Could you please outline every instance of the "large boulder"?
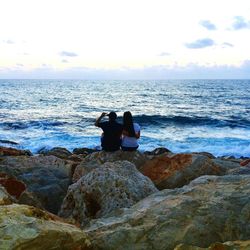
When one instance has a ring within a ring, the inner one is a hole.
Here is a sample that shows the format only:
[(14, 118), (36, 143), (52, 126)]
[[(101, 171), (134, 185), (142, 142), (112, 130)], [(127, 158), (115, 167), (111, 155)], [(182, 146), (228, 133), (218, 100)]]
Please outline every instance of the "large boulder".
[[(71, 174), (72, 163), (65, 161), (54, 156), (34, 156), (30, 157), (26, 156), (19, 156), (15, 157), (7, 156), (1, 158), (0, 165), (0, 172), (5, 174), (9, 176), (8, 179), (14, 183), (14, 179), (20, 182), (23, 182), (26, 186), (25, 192), (29, 192), (31, 195), (27, 196), (26, 194), (26, 199), (23, 199), (23, 195), (20, 193), (17, 195), (22, 197), (22, 202), (27, 201), (27, 197), (32, 197), (34, 202), (38, 200), (44, 209), (54, 213), (57, 213), (65, 196), (67, 192), (68, 187), (71, 183)], [(8, 185), (9, 190), (17, 191), (22, 189), (14, 190), (14, 186)], [(36, 203), (31, 203), (31, 199), (27, 204), (36, 206)], [(16, 186), (19, 182), (15, 182)]]
[(250, 226), (249, 222), (250, 210), (250, 180), (249, 176), (243, 175), (238, 176), (234, 175), (226, 175), (224, 176), (202, 176), (191, 182), (189, 185), (171, 190), (166, 189), (155, 193), (144, 199), (133, 206), (118, 213), (106, 218), (102, 218), (92, 221), (90, 226), (86, 227), (85, 230), (91, 238), (95, 249), (107, 249), (111, 250), (116, 249), (131, 249), (172, 250), (180, 243), (202, 247), (206, 247), (215, 242), (221, 242), (250, 239)]
[(33, 154), (28, 150), (20, 150), (12, 148), (6, 147), (4, 147), (0, 146), (0, 156), (18, 156), (25, 155), (30, 156)]
[(153, 193), (158, 191), (150, 179), (143, 175), (136, 169), (135, 165), (127, 161), (119, 161), (114, 163), (106, 163), (88, 173), (77, 182), (69, 187), (68, 192), (63, 202), (59, 215), (68, 218), (73, 218), (83, 226), (91, 219), (107, 215), (116, 209), (131, 206), (140, 200)]
[(24, 205), (11, 204), (13, 205), (0, 206), (0, 249), (39, 250), (49, 249), (58, 250), (64, 249), (65, 250), (70, 250), (74, 249), (85, 250), (90, 249), (90, 242), (84, 232), (75, 226), (64, 223), (56, 217), (37, 208)]
[(205, 175), (221, 175), (226, 172), (216, 165), (211, 159), (204, 155), (196, 154), (177, 154), (171, 156), (163, 155), (152, 159), (148, 161), (142, 166), (139, 169), (142, 173), (150, 178), (159, 189), (173, 188), (180, 187), (188, 183), (192, 180), (200, 176)]
[(59, 158), (63, 159), (67, 159), (73, 154), (70, 151), (65, 148), (57, 147), (55, 147), (49, 150), (43, 149), (42, 149), (38, 152), (39, 154), (46, 155), (53, 155)]
[(75, 182), (80, 179), (80, 178), (94, 169), (100, 167), (103, 163), (108, 162), (125, 161), (125, 160), (130, 162), (134, 164), (137, 168), (144, 164), (148, 159), (146, 155), (145, 155), (139, 151), (127, 152), (120, 150), (113, 152), (98, 151), (88, 155), (76, 168), (74, 172), (73, 178), (73, 182)]

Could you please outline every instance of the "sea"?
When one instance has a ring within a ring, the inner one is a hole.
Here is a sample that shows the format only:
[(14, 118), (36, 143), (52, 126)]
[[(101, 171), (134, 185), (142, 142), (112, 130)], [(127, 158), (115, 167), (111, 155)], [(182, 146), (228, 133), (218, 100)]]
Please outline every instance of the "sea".
[[(49, 149), (55, 147), (64, 147), (70, 150), (81, 147), (94, 148), (100, 148), (100, 140), (101, 130), (94, 126), (95, 119), (103, 112), (116, 111), (121, 123), (122, 117), (124, 111), (131, 111), (134, 119), (141, 127), (141, 137), (139, 141), (141, 151), (152, 150), (158, 147), (164, 147), (176, 153), (183, 152), (209, 152), (217, 156), (250, 157), (250, 80), (111, 80), (16, 80), (0, 80), (0, 141), (2, 146), (9, 146), (24, 149), (28, 149), (35, 153), (42, 149)], [(14, 145), (5, 141), (18, 143)]]

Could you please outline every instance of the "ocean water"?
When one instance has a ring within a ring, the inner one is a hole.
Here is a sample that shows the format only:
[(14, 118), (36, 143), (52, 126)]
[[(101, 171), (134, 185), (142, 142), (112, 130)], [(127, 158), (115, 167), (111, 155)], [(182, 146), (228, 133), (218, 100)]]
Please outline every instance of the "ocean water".
[(165, 147), (175, 152), (197, 152), (204, 151), (212, 153), (217, 156), (229, 155), (250, 157), (250, 80), (183, 80), (145, 81), (96, 81), (74, 80), (0, 80), (0, 140), (8, 140), (20, 143), (15, 147), (29, 149), (34, 153), (42, 148), (65, 147), (71, 150), (77, 147), (85, 147), (94, 148), (99, 146), (101, 130), (93, 125), (96, 118), (103, 112), (116, 111), (119, 117), (122, 117), (123, 112), (128, 110), (132, 112), (135, 121), (140, 124), (141, 128), (140, 150), (151, 150), (157, 147)]

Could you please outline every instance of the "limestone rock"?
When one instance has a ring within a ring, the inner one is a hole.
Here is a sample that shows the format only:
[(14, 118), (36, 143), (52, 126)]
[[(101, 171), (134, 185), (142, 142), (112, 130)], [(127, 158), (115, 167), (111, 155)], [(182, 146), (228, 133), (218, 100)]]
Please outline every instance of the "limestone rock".
[[(54, 156), (43, 156), (34, 156), (30, 157), (26, 156), (19, 156), (15, 157), (9, 156), (3, 157), (0, 162), (0, 172), (12, 177), (20, 182), (23, 182), (26, 186), (27, 191), (31, 193), (34, 199), (31, 199), (34, 201), (38, 199), (45, 209), (53, 213), (57, 213), (65, 196), (67, 192), (68, 187), (71, 182), (71, 171), (72, 163), (65, 161)], [(30, 202), (27, 203), (36, 207), (36, 204)]]
[(228, 171), (227, 174), (234, 175), (250, 175), (250, 167), (238, 167), (240, 168), (235, 168)]
[(99, 150), (87, 148), (75, 148), (73, 151), (74, 154), (79, 155), (79, 154), (82, 155), (86, 155), (96, 152), (100, 151)]
[(136, 167), (139, 167), (145, 163), (148, 159), (145, 155), (138, 151), (129, 152), (121, 151), (123, 150), (119, 150), (114, 152), (109, 152), (101, 151), (93, 153), (87, 156), (86, 157), (76, 168), (73, 177), (73, 182), (75, 182), (81, 178), (82, 176), (96, 168), (100, 167), (103, 163), (108, 162), (123, 161), (125, 160), (135, 164)]
[(84, 229), (91, 238), (95, 249), (107, 249), (111, 250), (118, 249), (132, 249), (171, 250), (181, 243), (201, 247), (207, 247), (215, 242), (221, 242), (250, 239), (250, 226), (249, 222), (250, 210), (250, 180), (249, 176), (224, 175), (226, 176), (202, 176), (191, 182), (189, 185), (171, 190), (165, 190), (155, 193), (144, 199), (128, 209), (124, 209), (119, 215), (93, 220), (90, 225)]
[(250, 248), (250, 240), (246, 240), (248, 241), (237, 241), (221, 243), (214, 243), (210, 246), (207, 248), (202, 248), (194, 246), (190, 246), (183, 244), (178, 245), (174, 250), (249, 250)]
[(13, 200), (13, 199), (8, 193), (3, 186), (0, 185), (0, 206), (3, 205), (7, 205), (12, 204)]
[(39, 151), (38, 153), (44, 155), (53, 155), (59, 158), (63, 159), (67, 159), (73, 154), (65, 148), (57, 147), (55, 147), (49, 150), (45, 150), (45, 149)]
[(240, 166), (240, 162), (237, 158), (237, 160), (230, 160), (222, 159), (216, 158), (218, 159), (212, 159), (212, 161), (217, 167), (221, 169), (221, 171), (226, 173), (228, 171), (233, 169), (241, 167)]
[(91, 219), (100, 217), (108, 214), (118, 208), (127, 207), (131, 206), (140, 200), (154, 192), (158, 191), (150, 179), (140, 173), (133, 164), (127, 161), (118, 161), (114, 163), (106, 163), (85, 175), (77, 182), (69, 187), (67, 195), (64, 200), (59, 215), (67, 218), (69, 217), (74, 219), (83, 225)]
[(30, 156), (32, 155), (30, 151), (28, 150), (20, 150), (12, 148), (5, 147), (1, 147), (0, 145), (0, 156), (17, 156), (26, 155)]
[(160, 155), (166, 153), (172, 153), (171, 151), (166, 148), (162, 147), (158, 148), (157, 148), (152, 151), (145, 151), (144, 154), (152, 156), (151, 155), (155, 156), (158, 155)]
[(205, 175), (220, 175), (226, 171), (223, 171), (207, 157), (203, 155), (195, 154), (175, 154), (177, 155), (169, 156), (163, 155), (148, 161), (142, 166), (139, 169), (142, 173), (150, 178), (159, 189), (172, 188), (180, 187), (188, 183), (192, 180), (200, 176)]
[(16, 180), (15, 178), (11, 177), (4, 173), (0, 173), (0, 185), (2, 185), (11, 196), (13, 196), (18, 199), (22, 193), (26, 190), (26, 185), (21, 181)]
[(0, 249), (39, 250), (49, 249), (58, 250), (64, 249), (65, 250), (85, 250), (90, 249), (90, 242), (84, 232), (78, 228), (72, 225), (61, 222), (58, 218), (37, 208), (31, 207), (30, 206), (13, 204), (13, 205), (0, 206)]

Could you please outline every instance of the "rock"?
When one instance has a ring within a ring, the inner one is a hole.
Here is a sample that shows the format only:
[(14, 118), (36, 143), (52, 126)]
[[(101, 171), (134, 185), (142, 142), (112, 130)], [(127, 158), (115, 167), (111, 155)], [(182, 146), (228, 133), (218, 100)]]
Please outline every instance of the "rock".
[(218, 167), (207, 157), (203, 155), (197, 154), (175, 154), (177, 155), (169, 156), (163, 155), (148, 161), (142, 166), (139, 169), (142, 173), (150, 178), (159, 189), (172, 188), (180, 187), (188, 183), (192, 180), (200, 176), (205, 175), (220, 175), (225, 172)]
[(2, 185), (10, 195), (15, 197), (15, 198), (19, 199), (20, 196), (24, 191), (26, 189), (26, 185), (22, 182), (15, 179), (16, 178), (11, 177), (4, 173), (0, 173), (0, 185)]
[(0, 206), (0, 249), (39, 250), (49, 249), (58, 250), (64, 249), (67, 250), (85, 250), (90, 249), (91, 246), (88, 238), (84, 232), (75, 226), (64, 223), (56, 217), (37, 208), (31, 207), (30, 206), (13, 204), (14, 205)]
[(232, 169), (238, 168), (240, 167), (240, 163), (237, 159), (237, 161), (232, 160), (228, 160), (216, 158), (217, 159), (212, 159), (212, 161), (217, 167), (221, 169), (222, 172), (226, 172)]
[(202, 248), (194, 246), (183, 244), (178, 245), (174, 250), (249, 250), (250, 248), (250, 240), (246, 240), (248, 241), (229, 241), (224, 243), (220, 243), (218, 242), (213, 244), (207, 248)]
[(154, 155), (152, 156), (160, 155), (166, 153), (172, 153), (171, 151), (166, 148), (162, 147), (158, 148), (157, 148), (152, 151), (145, 151), (144, 154), (147, 155), (151, 155), (149, 156)]
[(117, 208), (127, 207), (131, 206), (140, 200), (154, 192), (158, 191), (150, 179), (144, 176), (136, 169), (135, 165), (127, 161), (118, 161), (114, 163), (106, 163), (85, 175), (77, 182), (69, 187), (68, 192), (63, 202), (59, 215), (66, 218), (73, 218), (83, 226), (86, 223), (91, 219), (107, 215)]
[(136, 167), (139, 167), (145, 163), (148, 159), (145, 155), (138, 151), (128, 152), (127, 152), (119, 150), (114, 152), (109, 152), (101, 151), (93, 153), (87, 156), (86, 157), (76, 168), (74, 172), (73, 178), (73, 182), (75, 182), (79, 180), (82, 176), (88, 173), (94, 169), (100, 167), (103, 163), (108, 162), (123, 161), (125, 160), (130, 162), (136, 165)]
[(87, 155), (95, 152), (99, 152), (99, 150), (87, 148), (75, 148), (73, 151), (73, 153), (77, 155), (79, 154), (83, 155)]
[(234, 175), (250, 175), (250, 168), (248, 167), (238, 167), (240, 168), (236, 168), (228, 171), (227, 174)]
[(247, 160), (241, 161), (240, 165), (243, 166), (249, 167), (248, 166), (250, 167), (250, 159), (245, 159)]
[(73, 154), (65, 148), (57, 147), (55, 147), (49, 150), (43, 149), (38, 152), (39, 154), (46, 155), (52, 155), (62, 159), (67, 159)]
[(28, 204), (36, 206), (36, 203), (31, 202), (34, 201), (39, 200), (40, 204), (42, 204), (43, 208), (53, 213), (57, 213), (65, 196), (67, 192), (68, 187), (71, 183), (72, 167), (72, 163), (58, 158), (54, 156), (43, 156), (40, 155), (36, 156), (29, 157), (25, 156), (21, 156), (13, 157), (11, 156), (3, 157), (0, 162), (0, 172), (12, 177), (18, 181), (23, 182), (26, 186), (27, 191), (32, 194), (33, 198)]
[(8, 205), (13, 203), (11, 202), (14, 202), (13, 198), (10, 196), (3, 186), (0, 185), (0, 206), (3, 205)]
[(20, 150), (12, 148), (2, 147), (0, 145), (0, 156), (18, 156), (25, 155), (30, 156), (33, 154), (28, 150)]
[(188, 185), (181, 188), (156, 192), (142, 200), (130, 208), (124, 209), (118, 214), (110, 217), (102, 218), (92, 221), (90, 226), (83, 229), (92, 238), (93, 249), (103, 249), (115, 250), (132, 249), (171, 250), (181, 243), (201, 247), (206, 247), (215, 242), (222, 242), (240, 240), (246, 240), (250, 238), (249, 215), (250, 217), (250, 180), (249, 176), (224, 175), (226, 176), (202, 176), (193, 181)]
[(216, 159), (216, 157), (212, 154), (208, 152), (195, 152), (191, 154), (196, 154), (203, 155), (211, 159)]

